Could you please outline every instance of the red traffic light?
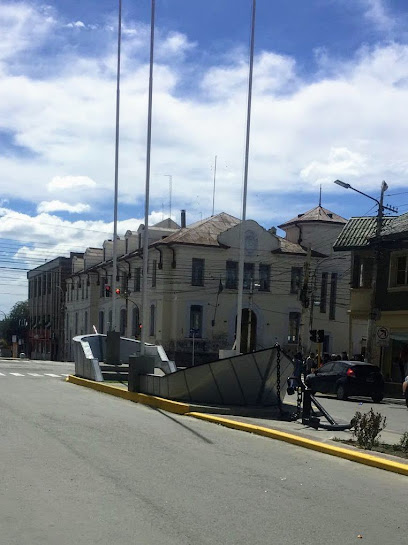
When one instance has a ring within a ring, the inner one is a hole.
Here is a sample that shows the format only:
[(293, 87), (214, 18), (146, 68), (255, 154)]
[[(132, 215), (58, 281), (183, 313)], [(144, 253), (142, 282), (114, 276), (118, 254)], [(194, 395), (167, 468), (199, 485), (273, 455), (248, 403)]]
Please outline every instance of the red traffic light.
[(106, 292), (110, 292), (111, 290), (111, 289), (110, 285), (105, 285), (105, 290)]
[(121, 292), (120, 288), (116, 288), (115, 291), (115, 293), (119, 295)]

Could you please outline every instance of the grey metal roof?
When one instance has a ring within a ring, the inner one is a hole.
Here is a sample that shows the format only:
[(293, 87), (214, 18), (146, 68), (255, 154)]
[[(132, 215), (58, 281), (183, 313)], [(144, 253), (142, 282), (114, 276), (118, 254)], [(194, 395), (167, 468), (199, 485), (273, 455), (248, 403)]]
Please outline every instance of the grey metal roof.
[(331, 211), (322, 207), (323, 206), (318, 206), (304, 213), (300, 214), (296, 217), (278, 226), (281, 229), (289, 226), (293, 224), (305, 223), (314, 222), (320, 222), (341, 224), (345, 224), (347, 221), (346, 219)]
[[(377, 217), (356, 217), (350, 218), (345, 226), (340, 233), (333, 246), (335, 251), (346, 250), (368, 247), (371, 243), (376, 231)], [(384, 217), (382, 222), (383, 230), (387, 228), (396, 218), (394, 217)]]
[(223, 212), (219, 214), (194, 223), (185, 228), (182, 228), (158, 242), (153, 244), (153, 246), (156, 244), (193, 244), (209, 246), (220, 246), (218, 239), (219, 234), (235, 226), (240, 223), (240, 219)]
[(383, 229), (381, 235), (384, 237), (390, 238), (394, 237), (398, 238), (408, 233), (408, 212), (400, 216), (392, 219), (394, 220), (388, 223)]

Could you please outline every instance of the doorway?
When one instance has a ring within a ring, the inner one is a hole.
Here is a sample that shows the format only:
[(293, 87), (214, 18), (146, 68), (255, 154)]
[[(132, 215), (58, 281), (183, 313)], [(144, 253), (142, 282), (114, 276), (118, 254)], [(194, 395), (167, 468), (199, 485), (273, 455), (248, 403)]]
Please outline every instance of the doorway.
[(240, 352), (244, 354), (245, 353), (252, 352), (256, 350), (257, 340), (257, 318), (255, 313), (251, 310), (247, 308), (242, 309), (241, 334)]

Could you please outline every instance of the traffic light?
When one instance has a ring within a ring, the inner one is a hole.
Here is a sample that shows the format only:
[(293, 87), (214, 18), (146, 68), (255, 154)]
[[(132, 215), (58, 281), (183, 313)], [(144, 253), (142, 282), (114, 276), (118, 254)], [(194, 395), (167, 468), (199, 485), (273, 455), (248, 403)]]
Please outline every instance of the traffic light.
[(319, 343), (323, 343), (324, 341), (324, 330), (318, 330), (317, 333), (317, 342)]
[(120, 295), (121, 291), (120, 288), (116, 288), (115, 291), (116, 294), (119, 295)]
[(105, 297), (110, 297), (111, 293), (111, 286), (109, 285), (105, 285)]
[(309, 331), (310, 335), (310, 340), (313, 342), (317, 342), (317, 331), (315, 330), (311, 330)]

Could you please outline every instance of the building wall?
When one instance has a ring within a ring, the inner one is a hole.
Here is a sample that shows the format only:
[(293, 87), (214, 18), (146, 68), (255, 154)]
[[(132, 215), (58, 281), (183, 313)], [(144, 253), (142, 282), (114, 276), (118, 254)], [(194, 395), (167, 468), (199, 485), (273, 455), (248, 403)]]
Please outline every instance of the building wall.
[[(236, 324), (237, 290), (227, 288), (227, 261), (239, 262), (239, 228), (233, 228), (219, 238), (230, 247), (211, 247), (175, 244), (172, 249), (161, 244), (162, 268), (159, 268), (160, 252), (152, 248), (149, 252), (147, 317), (145, 324), (141, 312), (141, 292), (134, 291), (135, 269), (142, 268), (142, 258), (138, 256), (127, 257), (131, 264), (131, 277), (128, 281), (126, 298), (123, 289), (116, 303), (116, 323), (119, 330), (121, 310), (126, 311), (127, 319), (126, 336), (133, 337), (136, 333), (132, 323), (133, 309), (139, 308), (141, 325), (146, 329), (146, 341), (164, 345), (170, 356), (175, 357), (178, 365), (189, 365), (192, 360), (192, 346), (191, 321), (192, 307), (202, 307), (202, 325), (200, 338), (194, 338), (196, 362), (217, 357), (219, 349), (233, 348)], [(255, 222), (247, 222), (250, 233), (247, 238), (245, 263), (253, 263), (255, 272), (254, 283), (259, 283), (259, 265), (270, 265), (270, 291), (261, 291), (255, 286), (252, 293), (246, 288), (243, 295), (243, 309), (252, 309), (256, 325), (256, 349), (272, 346), (276, 342), (295, 352), (298, 346), (297, 342), (288, 342), (290, 313), (298, 313), (302, 323), (300, 331), (304, 351), (317, 348), (310, 343), (309, 334), (311, 307), (303, 308), (298, 292), (292, 293), (292, 267), (304, 269), (306, 254), (272, 253), (280, 247), (278, 237), (266, 231)], [(312, 257), (310, 261), (309, 296), (313, 285), (315, 299), (320, 295), (322, 271), (329, 275), (327, 290), (327, 308), (330, 300), (330, 280), (332, 271), (337, 273), (337, 293), (334, 319), (313, 306), (313, 329), (324, 329), (328, 339), (328, 350), (338, 353), (348, 349), (348, 310), (350, 264), (346, 255), (344, 260)], [(99, 313), (104, 312), (103, 332), (107, 331), (113, 298), (101, 296), (101, 287), (96, 285), (96, 274), (92, 278), (88, 299), (83, 300), (75, 296), (67, 302), (68, 323), (66, 332), (69, 337), (80, 333), (85, 311), (99, 330)], [(192, 259), (204, 259), (204, 286), (192, 285)], [(128, 266), (119, 259), (119, 275), (128, 275)], [(153, 306), (155, 319), (154, 332), (151, 323), (151, 310)], [(112, 274), (112, 267), (105, 264), (108, 275)], [(155, 269), (156, 285), (152, 286)], [(223, 288), (219, 292), (220, 280)], [(118, 286), (124, 286), (121, 279)]]

